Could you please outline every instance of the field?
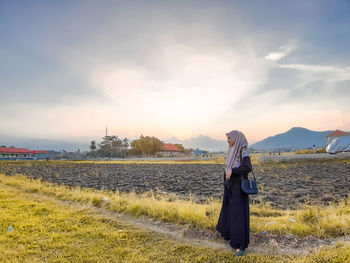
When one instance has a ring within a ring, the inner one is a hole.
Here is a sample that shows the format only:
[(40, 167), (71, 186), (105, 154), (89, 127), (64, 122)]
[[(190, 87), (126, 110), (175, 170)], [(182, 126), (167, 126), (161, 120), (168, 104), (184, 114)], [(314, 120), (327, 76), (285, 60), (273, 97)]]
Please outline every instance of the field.
[[(21, 174), (31, 178), (65, 185), (87, 187), (98, 189), (106, 189), (114, 191), (127, 192), (133, 191), (140, 193), (150, 191), (171, 193), (187, 199), (191, 196), (199, 202), (204, 201), (209, 198), (220, 200), (222, 196), (223, 186), (223, 164), (213, 164), (211, 159), (208, 164), (198, 163), (109, 163), (77, 162), (0, 162), (0, 173), (11, 175)], [(257, 197), (253, 197), (253, 203), (269, 203), (274, 207), (286, 209), (295, 209), (305, 204), (315, 205), (326, 204), (330, 202), (336, 202), (348, 196), (350, 187), (350, 160), (340, 160), (338, 161), (321, 161), (274, 164), (254, 164), (254, 170), (262, 192)]]
[(251, 200), (251, 244), (247, 256), (239, 259), (234, 257), (227, 244), (220, 239), (214, 230), (221, 203), (223, 173), (221, 164), (146, 163), (36, 162), (0, 162), (0, 220), (1, 230), (0, 251), (4, 256), (0, 261), (9, 262), (221, 262), (350, 262), (350, 200), (348, 196), (350, 185), (350, 161), (341, 161), (289, 163), (254, 165), (261, 191), (258, 197)]

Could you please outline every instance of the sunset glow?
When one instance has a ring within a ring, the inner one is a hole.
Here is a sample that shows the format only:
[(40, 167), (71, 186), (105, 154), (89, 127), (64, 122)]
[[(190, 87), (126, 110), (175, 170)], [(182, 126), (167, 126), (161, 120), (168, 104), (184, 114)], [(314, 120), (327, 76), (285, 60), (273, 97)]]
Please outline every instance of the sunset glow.
[[(102, 138), (106, 125), (111, 133), (132, 139), (142, 134), (155, 136), (165, 141), (169, 138), (185, 139), (202, 135), (225, 141), (225, 133), (233, 129), (243, 130), (251, 143), (298, 126), (313, 130), (350, 129), (350, 59), (348, 49), (350, 45), (350, 27), (349, 4), (341, 5), (320, 1), (281, 3), (277, 0), (271, 9), (259, 9), (260, 1), (254, 5), (237, 1), (201, 1), (200, 7), (196, 1), (176, 2), (138, 1), (134, 2), (106, 1), (60, 1), (55, 3), (43, 1), (26, 2), (8, 1), (0, 5), (0, 29), (5, 40), (0, 42), (1, 54), (1, 134), (42, 138), (75, 139), (86, 140)], [(294, 21), (297, 13), (299, 21)]]

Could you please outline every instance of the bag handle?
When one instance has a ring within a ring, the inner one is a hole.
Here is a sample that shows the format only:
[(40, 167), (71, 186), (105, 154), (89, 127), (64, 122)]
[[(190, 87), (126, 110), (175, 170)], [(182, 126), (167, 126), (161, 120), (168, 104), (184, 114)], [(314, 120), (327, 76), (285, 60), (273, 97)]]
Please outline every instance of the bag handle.
[[(241, 166), (243, 164), (243, 160), (242, 153), (243, 149), (247, 147), (242, 147), (240, 152), (240, 156)], [(254, 181), (256, 181), (255, 175), (253, 170), (253, 166), (251, 171), (253, 175)], [(248, 175), (249, 177), (249, 172)]]

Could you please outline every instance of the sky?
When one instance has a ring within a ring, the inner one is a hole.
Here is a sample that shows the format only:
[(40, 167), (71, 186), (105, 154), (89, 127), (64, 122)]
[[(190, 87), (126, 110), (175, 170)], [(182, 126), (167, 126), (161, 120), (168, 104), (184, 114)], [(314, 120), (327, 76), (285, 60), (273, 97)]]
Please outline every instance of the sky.
[(6, 135), (68, 140), (90, 140), (104, 137), (106, 125), (109, 133), (134, 140), (141, 135), (155, 136), (164, 141), (174, 137), (184, 140), (201, 135), (225, 141), (225, 133), (234, 129), (242, 131), (251, 143), (288, 130), (293, 127), (303, 127), (317, 131), (341, 129), (350, 132), (350, 1), (345, 0), (285, 1), (204, 1), (151, 1), (86, 0), (64, 1), (22, 1), (0, 0), (0, 134)]

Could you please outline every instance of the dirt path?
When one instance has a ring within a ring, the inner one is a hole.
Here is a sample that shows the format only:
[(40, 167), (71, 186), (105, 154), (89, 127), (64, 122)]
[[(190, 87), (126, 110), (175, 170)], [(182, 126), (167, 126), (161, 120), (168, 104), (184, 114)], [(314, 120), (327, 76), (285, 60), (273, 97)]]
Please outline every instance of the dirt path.
[[(69, 206), (79, 210), (90, 213), (93, 217), (114, 221), (121, 222), (127, 225), (133, 226), (150, 231), (158, 233), (176, 241), (197, 246), (226, 250), (232, 250), (228, 243), (220, 237), (216, 231), (198, 229), (183, 225), (181, 226), (163, 222), (158, 220), (156, 221), (147, 217), (143, 217), (137, 218), (130, 215), (114, 212), (104, 208), (98, 208), (88, 204), (70, 201), (63, 201), (47, 195), (39, 193), (28, 193), (19, 188), (0, 183), (1, 187), (9, 189), (21, 191), (22, 194), (27, 196), (31, 199), (45, 200), (65, 206)], [(273, 255), (273, 254), (294, 255), (306, 255), (310, 253), (316, 252), (327, 246), (333, 246), (339, 241), (350, 242), (350, 236), (338, 238), (322, 239), (315, 237), (299, 237), (291, 235), (280, 236), (257, 234), (252, 234), (250, 245), (248, 249), (248, 253), (255, 253)]]

